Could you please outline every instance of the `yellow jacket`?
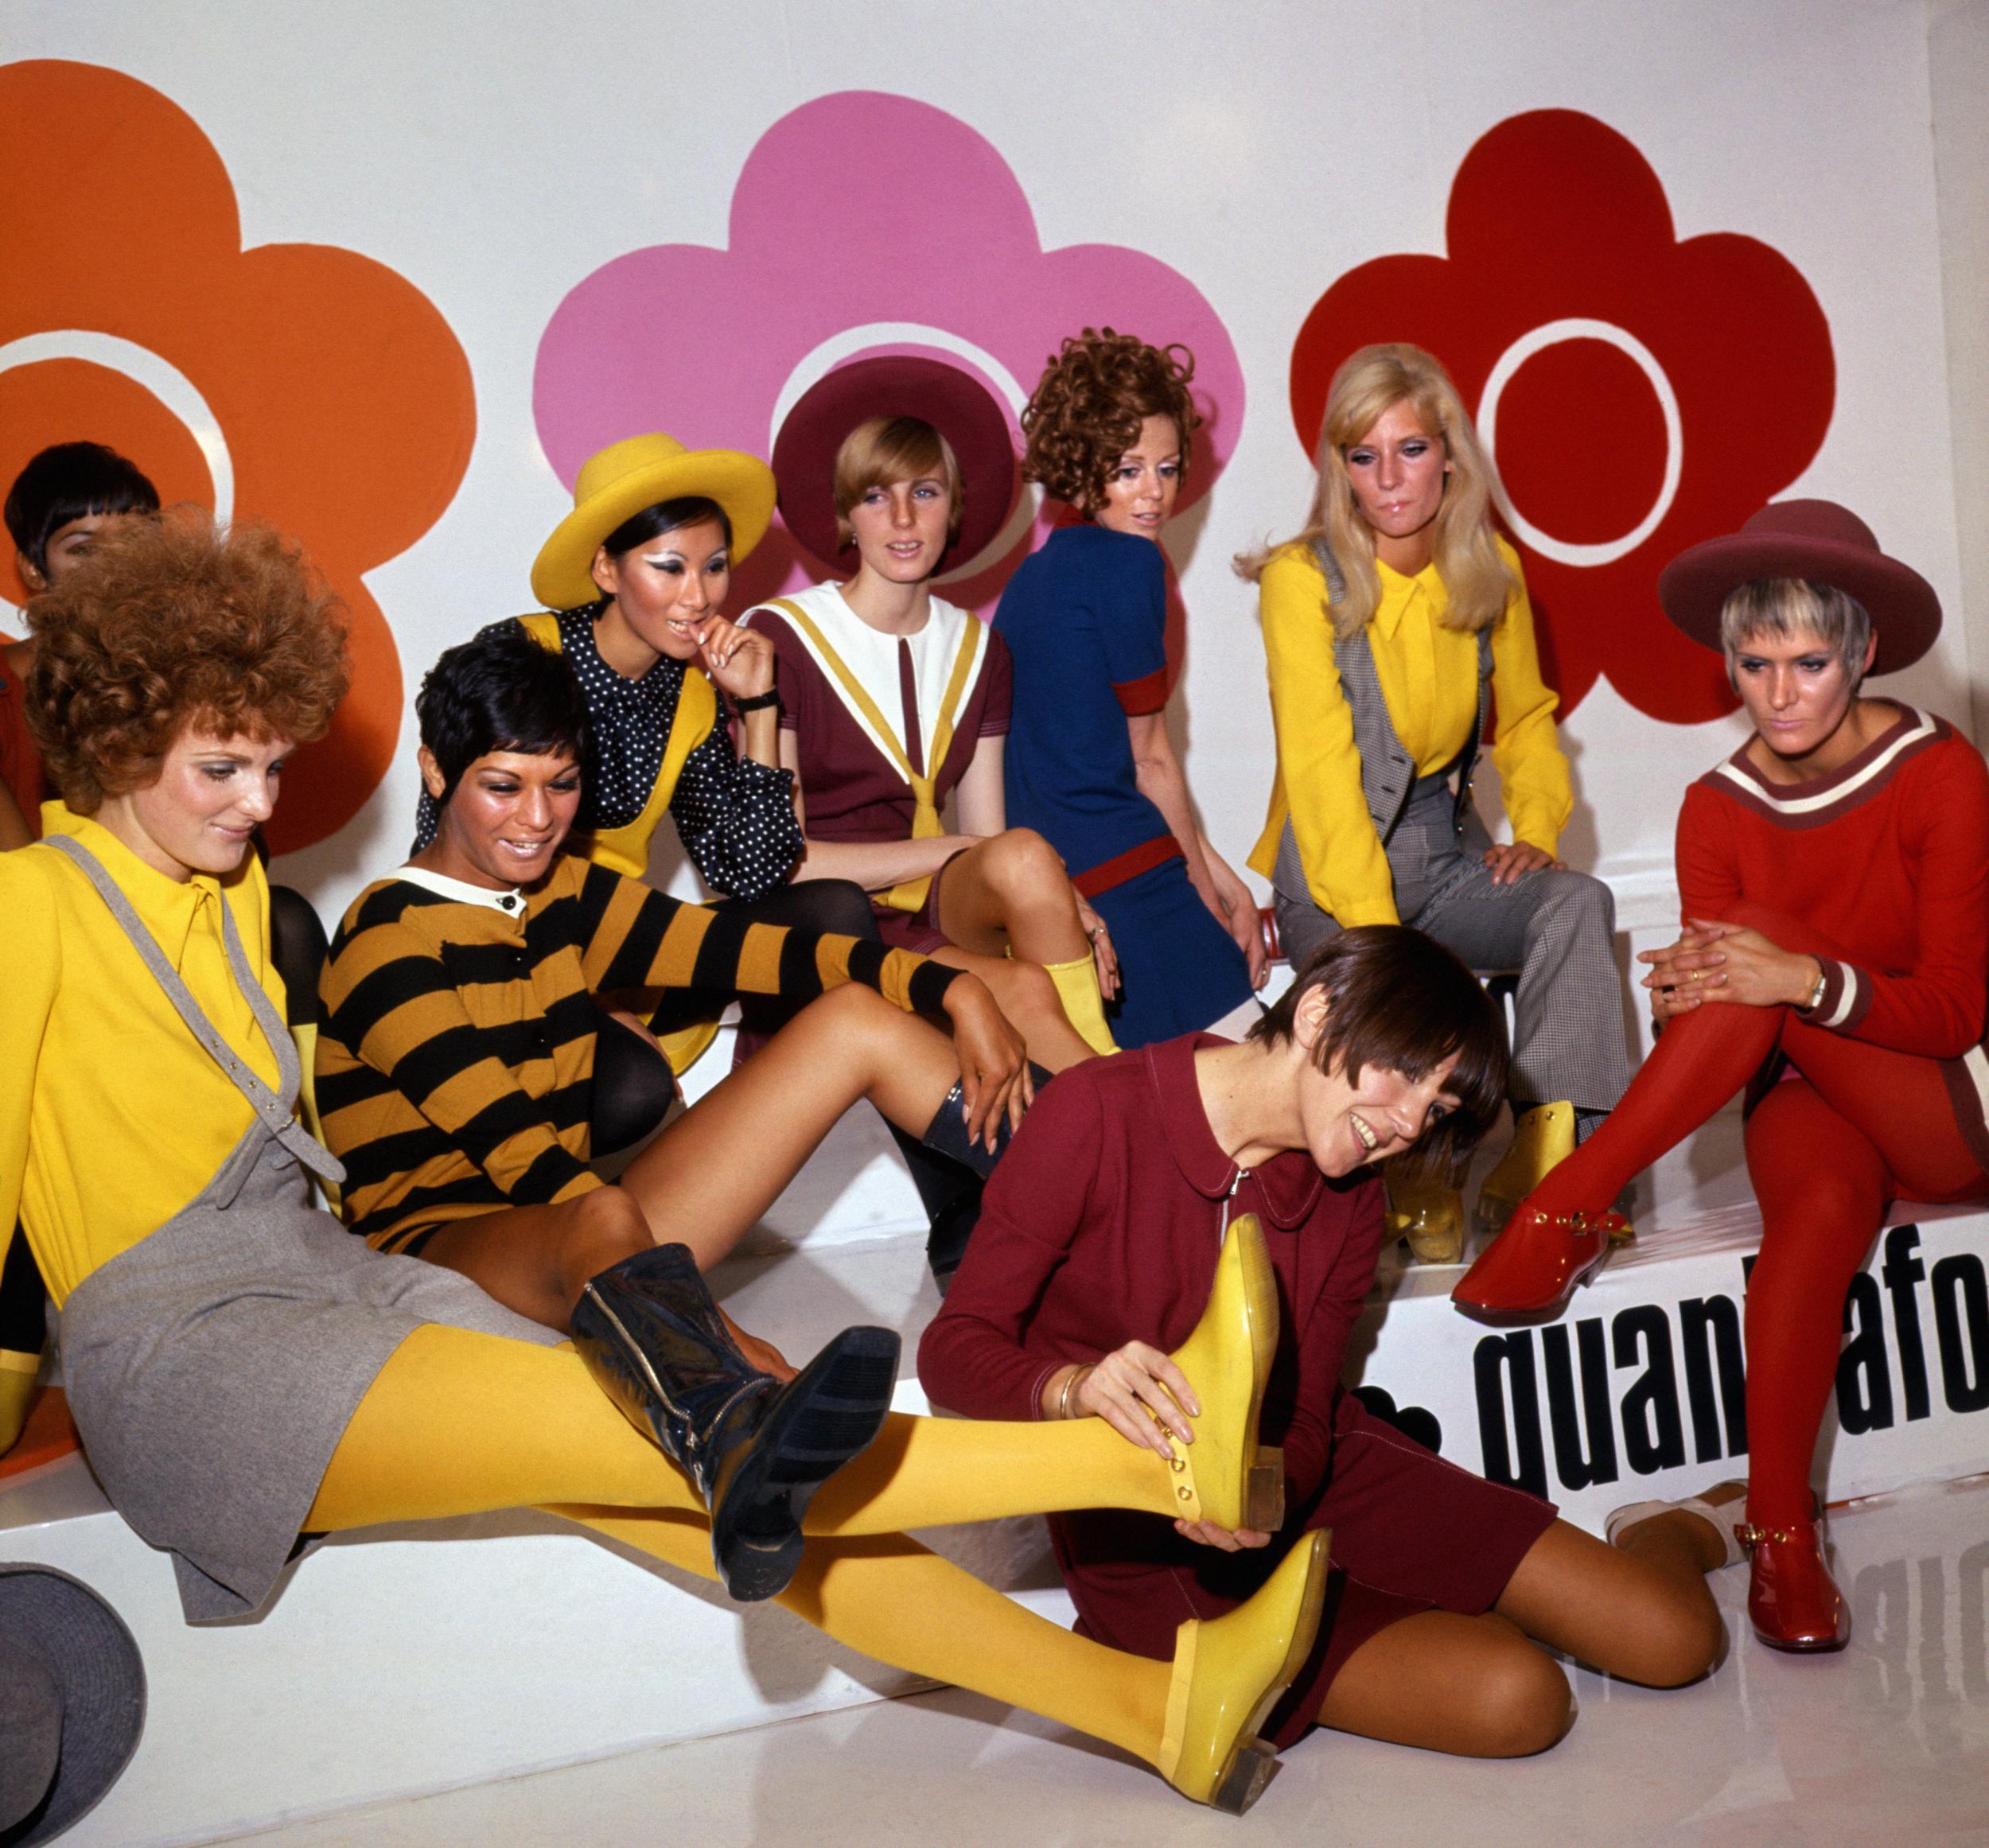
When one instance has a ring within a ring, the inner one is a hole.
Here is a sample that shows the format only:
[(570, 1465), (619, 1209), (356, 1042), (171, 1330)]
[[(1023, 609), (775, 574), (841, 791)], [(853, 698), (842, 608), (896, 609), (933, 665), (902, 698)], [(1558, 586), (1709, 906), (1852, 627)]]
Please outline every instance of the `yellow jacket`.
[[(201, 1193), (253, 1119), (249, 1101), (190, 1033), (83, 870), (53, 847), (37, 843), (0, 858), (0, 1255), (21, 1217), (52, 1295), (59, 1304), (90, 1271), (148, 1235)], [(227, 967), (219, 906), (232, 909), (251, 967), (281, 1014), (285, 989), (270, 959), (267, 884), (255, 855), (223, 880), (199, 874), (181, 885), (145, 864), (106, 828), (51, 801), (42, 810), (44, 835), (73, 835), (103, 863), (220, 1033), (267, 1085), (278, 1084), (278, 1062)]]
[[(1268, 877), (1289, 815), (1314, 901), (1344, 927), (1399, 922), (1388, 862), (1366, 805), (1352, 719), (1336, 666), (1325, 578), (1309, 548), (1291, 546), (1273, 556), (1262, 574), (1260, 604), (1277, 746), (1277, 772), (1264, 831), (1248, 863)], [(1383, 597), (1367, 634), (1390, 717), (1420, 776), (1438, 773), (1454, 761), (1468, 738), (1477, 702), (1477, 644), (1474, 635), (1441, 625), (1447, 593), (1434, 565), (1411, 578), (1378, 563)], [(1517, 554), (1498, 540), (1515, 586), (1492, 633), (1496, 725), (1492, 747), (1515, 838), (1553, 854), (1573, 805), (1567, 761), (1555, 739), (1555, 694), (1541, 680), (1532, 614)]]

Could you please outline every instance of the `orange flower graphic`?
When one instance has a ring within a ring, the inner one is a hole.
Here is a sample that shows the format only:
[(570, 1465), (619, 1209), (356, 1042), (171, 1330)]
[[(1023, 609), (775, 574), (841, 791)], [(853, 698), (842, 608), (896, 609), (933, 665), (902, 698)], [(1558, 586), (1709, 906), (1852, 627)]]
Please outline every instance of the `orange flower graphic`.
[[(33, 60), (0, 67), (0, 247), (10, 254), (0, 298), (0, 484), (45, 444), (84, 437), (112, 445), (146, 469), (167, 501), (192, 500), (294, 535), (349, 606), (355, 680), (328, 737), (300, 753), (269, 833), (274, 851), (291, 851), (328, 838), (351, 818), (383, 779), (398, 741), (403, 687), (393, 637), (363, 575), (413, 545), (444, 512), (465, 471), (475, 432), (474, 394), (467, 357), (437, 309), (403, 276), (353, 251), (299, 243), (243, 248), (235, 189), (219, 154), (194, 121), (158, 91), (115, 71), (68, 61)], [(0, 593), (25, 600), (9, 555)]]

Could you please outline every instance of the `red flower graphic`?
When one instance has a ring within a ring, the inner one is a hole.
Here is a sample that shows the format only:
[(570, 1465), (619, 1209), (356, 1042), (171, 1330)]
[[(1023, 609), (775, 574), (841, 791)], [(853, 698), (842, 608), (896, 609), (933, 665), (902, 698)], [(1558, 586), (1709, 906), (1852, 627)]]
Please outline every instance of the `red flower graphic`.
[[(119, 72), (76, 63), (37, 60), (0, 68), (0, 247), (10, 252), (8, 286), (0, 295), (0, 483), (45, 443), (87, 437), (119, 448), (151, 475), (167, 501), (191, 500), (270, 523), (299, 540), (350, 608), (354, 684), (326, 740), (301, 753), (268, 833), (278, 853), (324, 840), (350, 819), (381, 780), (398, 743), (403, 686), (394, 640), (362, 575), (412, 546), (447, 507), (467, 466), (476, 423), (467, 358), (435, 307), (399, 274), (356, 252), (312, 243), (243, 247), (235, 191), (219, 154), (195, 122), (157, 91)], [(0, 592), (22, 601), (9, 557)]]
[(1396, 254), (1363, 265), (1335, 281), (1310, 313), (1293, 347), (1291, 398), (1296, 431), (1309, 453), (1315, 447), (1331, 375), (1351, 352), (1374, 340), (1409, 340), (1437, 354), (1451, 373), (1496, 457), (1505, 491), (1505, 522), (1524, 558), (1549, 676), (1571, 711), (1601, 674), (1643, 713), (1672, 723), (1707, 721), (1736, 706), (1717, 659), (1675, 631), (1660, 611), (1654, 586), (1662, 565), (1690, 544), (1732, 530), (1799, 477), (1820, 448), (1834, 406), (1835, 366), (1827, 318), (1804, 278), (1781, 254), (1754, 239), (1723, 231), (1678, 241), (1660, 179), (1631, 142), (1591, 116), (1543, 110), (1508, 119), (1478, 140), (1458, 169), (1448, 205), (1446, 257)]

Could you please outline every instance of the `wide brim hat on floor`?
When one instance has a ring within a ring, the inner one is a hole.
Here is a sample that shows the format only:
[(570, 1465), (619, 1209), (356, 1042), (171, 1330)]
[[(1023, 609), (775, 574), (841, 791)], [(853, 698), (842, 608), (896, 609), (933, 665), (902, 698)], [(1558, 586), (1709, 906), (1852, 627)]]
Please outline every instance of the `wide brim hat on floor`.
[(730, 560), (736, 566), (758, 544), (770, 523), (775, 504), (774, 475), (759, 458), (730, 449), (691, 450), (667, 434), (652, 433), (626, 438), (596, 453), (582, 466), (574, 484), (574, 507), (543, 546), (531, 570), (532, 593), (548, 609), (571, 609), (592, 601), (601, 595), (590, 574), (594, 559), (602, 542), (622, 523), (646, 508), (671, 500), (694, 496), (711, 499), (724, 509), (732, 527)]
[(1738, 533), (1701, 543), (1674, 558), (1659, 576), (1658, 595), (1668, 619), (1691, 639), (1722, 651), (1721, 611), (1727, 597), (1740, 586), (1758, 580), (1787, 578), (1827, 584), (1851, 597), (1868, 612), (1878, 644), (1871, 672), (1886, 675), (1910, 666), (1931, 648), (1942, 624), (1940, 601), (1932, 586), (1913, 569), (1883, 553), (1870, 529), (1858, 515), (1836, 503), (1820, 499), (1800, 499), (1771, 504), (1750, 518)]
[(797, 542), (825, 565), (835, 566), (843, 548), (834, 503), (834, 464), (843, 443), (854, 429), (871, 418), (916, 417), (933, 426), (951, 446), (961, 471), (963, 500), (959, 531), (945, 557), (949, 565), (972, 560), (999, 535), (1013, 510), (1018, 490), (1018, 463), (1007, 417), (986, 387), (959, 368), (941, 361), (913, 355), (882, 355), (837, 367), (812, 384), (788, 412), (775, 442), (772, 458), (782, 520)]
[(0, 1834), (14, 1848), (52, 1841), (84, 1815), (111, 1787), (132, 1757), (142, 1733), (146, 1684), (140, 1653), (128, 1627), (91, 1589), (64, 1573), (39, 1566), (0, 1564)]

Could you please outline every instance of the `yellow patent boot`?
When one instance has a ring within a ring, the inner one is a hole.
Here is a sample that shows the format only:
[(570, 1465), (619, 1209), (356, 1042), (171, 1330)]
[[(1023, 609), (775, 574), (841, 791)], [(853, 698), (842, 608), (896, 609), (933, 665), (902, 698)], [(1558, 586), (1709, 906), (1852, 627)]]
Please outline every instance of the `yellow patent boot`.
[(1462, 1262), (1465, 1242), (1465, 1210), (1461, 1191), (1427, 1177), (1398, 1172), (1393, 1162), (1384, 1170), (1387, 1198), (1386, 1228), (1389, 1236), (1406, 1240), (1414, 1262), (1424, 1264), (1455, 1264)]
[(1222, 1247), (1208, 1308), (1186, 1341), (1172, 1356), (1202, 1406), (1190, 1445), (1170, 1436), (1178, 1518), (1209, 1520), (1222, 1527), (1275, 1531), (1283, 1523), (1283, 1452), (1258, 1445), (1260, 1407), (1279, 1341), (1277, 1285), (1258, 1219), (1247, 1213), (1232, 1223)]
[[(1567, 1101), (1537, 1106), (1517, 1120), (1512, 1142), (1496, 1167), (1481, 1185), (1473, 1216), (1482, 1235), (1489, 1239), (1501, 1231), (1520, 1204), (1538, 1187), (1548, 1173), (1573, 1152), (1576, 1146), (1574, 1111)], [(1634, 1241), (1635, 1231), (1625, 1216), (1617, 1215), (1621, 1223), (1609, 1228), (1609, 1244), (1619, 1247)]]
[(1182, 1795), (1236, 1815), (1245, 1812), (1280, 1768), (1273, 1748), (1258, 1737), (1267, 1717), (1302, 1667), (1317, 1636), (1327, 1582), (1329, 1535), (1316, 1531), (1303, 1535), (1251, 1601), (1219, 1619), (1185, 1621), (1178, 1628), (1158, 1769)]

